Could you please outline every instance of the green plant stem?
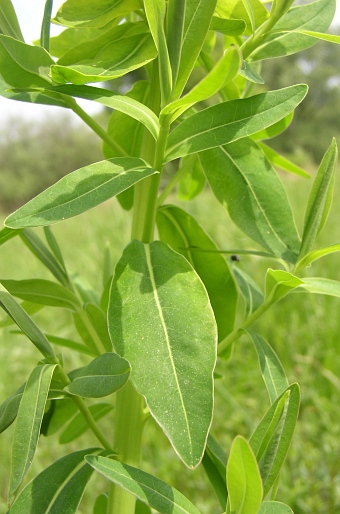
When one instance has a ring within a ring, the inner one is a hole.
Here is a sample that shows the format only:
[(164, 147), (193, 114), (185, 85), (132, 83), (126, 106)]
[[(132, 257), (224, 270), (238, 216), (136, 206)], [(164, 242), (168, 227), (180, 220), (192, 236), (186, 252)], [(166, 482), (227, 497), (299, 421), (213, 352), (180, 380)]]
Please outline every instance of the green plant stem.
[(128, 156), (127, 152), (117, 143), (113, 140), (103, 128), (89, 115), (82, 109), (72, 97), (63, 94), (63, 99), (64, 101), (74, 113), (78, 115), (99, 137), (117, 152), (122, 156)]
[(99, 354), (102, 354), (107, 352), (107, 351), (102, 342), (98, 334), (94, 328), (88, 317), (86, 313), (83, 309), (77, 309), (77, 313), (85, 326)]
[(157, 203), (157, 207), (161, 206), (165, 200), (173, 190), (182, 177), (186, 172), (186, 170), (184, 167), (177, 170), (177, 171), (169, 181), (158, 198)]
[[(112, 451), (112, 446), (100, 429), (97, 424), (87, 406), (82, 398), (77, 396), (72, 396), (73, 401), (74, 401), (89, 427), (102, 446), (106, 449)], [(64, 386), (66, 386), (71, 382), (63, 368), (59, 365), (58, 371), (59, 376)]]

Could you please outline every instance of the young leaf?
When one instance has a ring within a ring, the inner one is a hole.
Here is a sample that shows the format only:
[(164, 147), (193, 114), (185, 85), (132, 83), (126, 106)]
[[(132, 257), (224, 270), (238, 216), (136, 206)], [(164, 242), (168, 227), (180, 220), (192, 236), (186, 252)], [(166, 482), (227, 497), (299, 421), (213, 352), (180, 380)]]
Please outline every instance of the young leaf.
[[(246, 34), (248, 35), (252, 33), (253, 29), (251, 20), (248, 13), (243, 0), (228, 0), (227, 2), (224, 0), (218, 0), (216, 10), (219, 15), (223, 18), (237, 20), (242, 20), (246, 23), (247, 29)], [(260, 0), (249, 0), (249, 7), (251, 8), (254, 20), (253, 22), (256, 29), (265, 22), (268, 17), (268, 12), (265, 7)]]
[(292, 384), (281, 396), (276, 399), (262, 419), (251, 437), (249, 442), (254, 452), (259, 463), (263, 483), (264, 497), (265, 497), (273, 485), (280, 472), (288, 451), (293, 434), (298, 415), (300, 399), (300, 393), (298, 384)]
[(304, 34), (319, 39), (337, 44), (340, 44), (340, 36), (338, 35), (331, 34), (327, 34), (319, 32), (304, 30), (299, 30), (295, 32), (297, 32), (301, 34)]
[(161, 240), (167, 243), (177, 252), (183, 255), (189, 262), (200, 277), (207, 290), (214, 313), (218, 329), (218, 337), (220, 341), (225, 337), (233, 330), (236, 312), (237, 299), (238, 297), (234, 280), (227, 263), (222, 255), (218, 253), (207, 253), (191, 251), (189, 247), (200, 247), (206, 249), (217, 250), (216, 246), (200, 226), (194, 218), (178, 207), (168, 205), (158, 209), (157, 220), (157, 226)]
[(268, 268), (266, 276), (266, 285), (265, 283), (266, 296), (265, 301), (269, 304), (273, 304), (277, 302), (289, 293), (300, 286), (304, 284), (304, 280), (302, 280), (288, 272), (281, 270), (275, 270)]
[(292, 121), (294, 116), (294, 112), (292, 112), (271, 126), (252, 135), (251, 138), (255, 141), (270, 139), (280, 134), (286, 130), (290, 125)]
[(38, 441), (41, 424), (52, 377), (56, 364), (44, 364), (34, 368), (26, 384), (20, 404), (15, 428), (12, 451), (12, 467), (10, 481), (10, 496), (13, 495), (22, 482), (32, 462)]
[(131, 12), (140, 8), (140, 2), (137, 0), (109, 0), (98, 0), (90, 2), (87, 0), (67, 0), (62, 5), (58, 11), (56, 16), (53, 21), (55, 23), (71, 27), (81, 26), (82, 27), (102, 27), (114, 19), (131, 13)]
[(332, 200), (334, 184), (334, 175), (337, 163), (338, 154), (336, 141), (334, 139), (331, 145), (325, 154), (319, 168), (310, 193), (306, 210), (304, 222), (304, 227), (299, 257), (300, 259), (310, 252), (317, 236), (321, 231), (327, 219), (330, 209)]
[(265, 383), (269, 396), (271, 402), (273, 403), (276, 399), (279, 396), (286, 390), (289, 385), (288, 381), (281, 363), (278, 357), (267, 341), (257, 334), (249, 330), (244, 332), (246, 332), (250, 337), (255, 347), (258, 356), (261, 373)]
[[(85, 433), (89, 428), (87, 423), (79, 411), (74, 418), (70, 421), (61, 434), (59, 438), (59, 444), (65, 444), (75, 440)], [(97, 421), (113, 410), (113, 406), (107, 403), (97, 403), (89, 407), (90, 412), (95, 421)]]
[(13, 230), (6, 227), (0, 231), (0, 246), (8, 241), (14, 237), (20, 234), (21, 231), (19, 230)]
[(26, 280), (0, 280), (1, 284), (6, 288), (11, 295), (33, 303), (76, 310), (80, 307), (80, 303), (77, 297), (70, 290), (59, 284), (47, 280), (39, 279), (30, 279)]
[[(196, 467), (202, 458), (212, 415), (212, 397), (213, 389), (212, 376), (216, 358), (216, 324), (207, 294), (201, 281), (186, 259), (168, 247), (165, 243), (156, 241), (148, 245), (133, 240), (126, 248), (117, 265), (111, 291), (108, 315), (110, 336), (118, 354), (127, 359), (131, 365), (131, 379), (137, 391), (145, 397), (151, 413), (162, 428), (180, 457), (188, 467)], [(145, 319), (153, 320), (151, 325), (145, 326)]]
[(328, 295), (338, 297), (340, 297), (340, 282), (335, 280), (325, 278), (313, 277), (308, 277), (303, 279), (302, 285), (295, 291), (300, 293), (305, 292)]
[(210, 30), (214, 30), (222, 33), (226, 35), (233, 36), (242, 35), (246, 29), (246, 25), (245, 21), (241, 20), (235, 20), (222, 18), (218, 16), (213, 16), (210, 26)]
[(85, 366), (72, 382), (64, 390), (74, 395), (90, 398), (97, 398), (109, 395), (121, 388), (129, 378), (130, 370), (129, 363), (114, 353), (106, 353), (94, 359), (89, 365)]
[(73, 399), (69, 398), (64, 398), (62, 399), (52, 400), (51, 402), (50, 409), (45, 413), (42, 424), (41, 428), (41, 432), (46, 438), (54, 434), (67, 424), (78, 414), (79, 414), (78, 409)]
[[(219, 147), (200, 153), (200, 159), (209, 183), (216, 197), (228, 211), (231, 218), (238, 227), (255, 241), (268, 250), (272, 254), (293, 263), (296, 262), (300, 244), (292, 213), (285, 190), (275, 171), (257, 145), (251, 139), (246, 138), (231, 144)], [(242, 201), (242, 209), (238, 208)]]
[(97, 352), (95, 352), (90, 349), (81, 343), (68, 339), (56, 336), (49, 334), (45, 334), (45, 336), (49, 342), (58, 346), (64, 347), (93, 357), (97, 356)]
[(310, 178), (310, 175), (306, 171), (289, 160), (278, 153), (270, 147), (262, 143), (258, 142), (258, 145), (264, 154), (273, 166), (274, 166), (290, 173), (292, 173), (305, 178)]
[(180, 492), (154, 476), (147, 473), (141, 470), (104, 457), (88, 455), (85, 459), (91, 466), (109, 480), (117, 484), (157, 511), (162, 514), (166, 512), (173, 514), (200, 514), (197, 508), (184, 496)]
[(262, 93), (248, 98), (232, 100), (211, 106), (191, 116), (183, 121), (170, 133), (165, 157), (167, 161), (193, 153), (220, 146), (253, 134), (272, 125), (292, 112), (303, 99), (307, 92), (307, 85), (298, 85), (266, 93)]
[(178, 188), (177, 195), (179, 199), (184, 201), (188, 201), (196, 197), (203, 189), (206, 183), (206, 179), (201, 165), (197, 155), (194, 154), (187, 157), (182, 158), (180, 167), (179, 172), (182, 175), (178, 183)]
[(231, 448), (227, 466), (227, 477), (228, 499), (231, 512), (237, 514), (257, 514), (262, 500), (263, 493), (261, 476), (258, 467), (255, 456), (248, 442), (242, 436), (237, 436), (234, 440)]
[(84, 309), (89, 320), (91, 324), (98, 336), (106, 352), (112, 352), (112, 344), (109, 335), (108, 331), (106, 315), (101, 308), (91, 303), (87, 303)]
[(40, 46), (46, 50), (48, 52), (49, 52), (50, 40), (50, 30), (51, 16), (53, 5), (53, 0), (46, 0), (43, 19), (42, 23), (40, 41)]
[(208, 32), (216, 4), (216, 0), (169, 0), (168, 5), (167, 34), (167, 40), (173, 79), (173, 99), (179, 99), (198, 57)]
[(316, 250), (313, 251), (307, 254), (299, 261), (298, 262), (295, 267), (295, 271), (297, 271), (306, 267), (310, 266), (314, 261), (319, 259), (330, 254), (340, 251), (340, 244), (335, 244), (330, 246)]
[(336, 4), (335, 0), (318, 0), (304, 5), (300, 5), (293, 7), (275, 24), (273, 33), (266, 37), (263, 43), (250, 56), (251, 60), (260, 60), (289, 55), (299, 52), (314, 45), (316, 41), (314, 37), (296, 33), (296, 30), (326, 31), (334, 18)]
[(289, 506), (284, 504), (280, 502), (272, 501), (266, 501), (261, 504), (258, 514), (294, 514), (292, 510)]
[(228, 494), (226, 484), (226, 465), (227, 459), (222, 449), (212, 436), (209, 434), (206, 448), (204, 456), (202, 460), (202, 464), (209, 480), (222, 507), (224, 510), (227, 502)]
[(253, 279), (249, 275), (239, 268), (233, 266), (233, 272), (241, 292), (246, 304), (246, 316), (247, 316), (257, 309), (263, 302), (264, 298), (261, 290)]
[(0, 32), (5, 35), (12, 37), (23, 42), (24, 40), (18, 21), (14, 8), (12, 4), (11, 0), (2, 0), (0, 6)]
[(14, 299), (0, 283), (0, 307), (2, 307), (18, 326), (20, 329), (33, 343), (44, 356), (46, 358), (51, 358), (57, 363), (57, 359), (50, 344), (46, 338), (26, 312)]
[(141, 160), (136, 158), (122, 157), (99, 162), (79, 169), (69, 174), (9, 216), (5, 222), (6, 226), (13, 228), (49, 225), (80, 214), (100, 204), (148, 176), (158, 173)]
[(66, 269), (64, 260), (62, 254), (62, 253), (56, 239), (50, 227), (49, 226), (45, 226), (44, 228), (44, 232), (47, 243), (53, 254), (59, 263), (66, 273)]
[(84, 456), (92, 454), (105, 455), (109, 453), (96, 447), (87, 449), (68, 454), (55, 462), (44, 470), (38, 475), (23, 489), (15, 500), (10, 509), (11, 514), (23, 514), (24, 512), (58, 514), (63, 513), (72, 514), (76, 514), (81, 499), (86, 486), (93, 472), (93, 468), (84, 461)]
[(1, 404), (0, 409), (0, 433), (6, 430), (14, 421), (17, 415), (20, 403), (24, 389), (26, 384), (24, 384), (19, 388)]

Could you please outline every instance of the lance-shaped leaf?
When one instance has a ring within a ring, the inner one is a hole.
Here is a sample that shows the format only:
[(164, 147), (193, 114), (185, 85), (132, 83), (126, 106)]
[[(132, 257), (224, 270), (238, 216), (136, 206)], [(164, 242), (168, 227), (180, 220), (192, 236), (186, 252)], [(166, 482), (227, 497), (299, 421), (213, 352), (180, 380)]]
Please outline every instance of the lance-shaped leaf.
[[(79, 411), (75, 416), (67, 425), (61, 434), (59, 438), (59, 444), (66, 444), (73, 441), (78, 438), (82, 435), (88, 430), (89, 430), (89, 426)], [(97, 403), (90, 406), (89, 410), (94, 420), (97, 421), (113, 410), (113, 406), (107, 403)]]
[(44, 356), (45, 357), (54, 359), (57, 363), (57, 359), (50, 344), (46, 338), (23, 308), (19, 305), (3, 286), (0, 283), (0, 305), (19, 327), (33, 343)]
[(257, 49), (249, 56), (253, 60), (260, 60), (294, 54), (314, 45), (317, 40), (313, 37), (294, 32), (297, 30), (306, 30), (322, 32), (327, 30), (334, 17), (336, 2), (335, 0), (319, 0), (307, 4), (293, 7), (275, 24), (273, 31)]
[(261, 504), (258, 514), (293, 514), (293, 512), (291, 508), (287, 505), (280, 502), (274, 501), (266, 501)]
[(12, 465), (10, 481), (10, 495), (13, 495), (22, 482), (32, 462), (38, 441), (40, 429), (49, 389), (52, 377), (56, 364), (47, 364), (43, 365), (38, 365), (32, 372), (26, 384), (20, 404), (15, 428), (12, 451)]
[(249, 330), (245, 331), (250, 337), (253, 343), (257, 353), (262, 376), (264, 380), (270, 399), (272, 403), (286, 390), (289, 384), (282, 365), (278, 357), (267, 341), (257, 334)]
[(64, 390), (74, 395), (90, 398), (97, 398), (109, 395), (121, 388), (125, 384), (128, 379), (130, 371), (130, 367), (128, 362), (114, 353), (105, 353), (92, 361), (89, 365), (85, 366), (72, 382)]
[(228, 504), (231, 512), (237, 514), (257, 514), (262, 500), (263, 493), (261, 476), (255, 456), (247, 440), (241, 436), (237, 436), (234, 440), (231, 448), (227, 466), (227, 477), (228, 499)]
[(295, 267), (295, 271), (297, 271), (306, 267), (310, 266), (310, 264), (319, 259), (323, 257), (331, 254), (340, 251), (340, 244), (335, 244), (327, 247), (321, 248), (308, 253), (297, 263)]
[[(265, 22), (269, 15), (265, 7), (260, 0), (247, 0), (248, 6), (248, 10), (246, 7), (246, 2), (242, 0), (218, 0), (216, 10), (217, 13), (223, 18), (234, 20), (243, 20), (246, 24), (246, 34), (248, 35), (252, 33), (253, 29), (252, 25), (254, 24), (254, 28), (257, 28)], [(251, 13), (249, 12), (251, 8)]]
[(337, 44), (340, 44), (340, 36), (338, 35), (330, 34), (326, 34), (319, 32), (304, 30), (298, 30), (297, 33), (308, 35), (314, 37), (314, 38)]
[(307, 205), (304, 222), (304, 227), (299, 257), (300, 259), (310, 252), (317, 236), (321, 231), (328, 217), (332, 202), (334, 185), (334, 176), (337, 163), (338, 154), (336, 141), (334, 139), (323, 158), (319, 168), (310, 193)]
[(177, 171), (180, 173), (181, 177), (178, 184), (178, 188), (177, 195), (180, 200), (188, 201), (192, 199), (198, 195), (203, 189), (206, 183), (206, 179), (201, 165), (197, 155), (194, 154), (187, 157), (183, 157), (181, 161), (180, 169)]
[(249, 441), (258, 461), (263, 483), (264, 498), (275, 482), (280, 472), (289, 448), (298, 416), (300, 399), (300, 393), (298, 384), (293, 384), (279, 397), (275, 401), (271, 406), (260, 422)]
[[(237, 226), (255, 241), (275, 255), (293, 263), (296, 262), (300, 244), (291, 209), (285, 190), (275, 171), (257, 145), (247, 138), (231, 144), (211, 149), (200, 154), (200, 159), (209, 183), (216, 197), (228, 211), (231, 218)], [(242, 203), (242, 209), (238, 208)]]
[[(171, 249), (164, 242), (154, 242), (148, 245), (133, 240), (126, 248), (117, 266), (111, 290), (108, 314), (110, 337), (117, 352), (131, 363), (131, 379), (138, 392), (144, 396), (152, 414), (170, 440), (176, 451), (187, 466), (194, 468), (202, 458), (212, 415), (213, 397), (213, 385), (212, 376), (216, 358), (216, 324), (206, 291), (200, 279), (186, 259)], [(146, 320), (151, 320), (151, 324), (146, 324)]]
[(78, 26), (85, 27), (102, 27), (114, 19), (130, 13), (135, 10), (140, 8), (140, 2), (137, 0), (98, 0), (90, 2), (87, 0), (68, 0), (62, 4), (53, 21), (59, 24), (72, 27)]
[(31, 46), (9, 36), (0, 35), (0, 72), (4, 81), (11, 86), (19, 88), (43, 87), (52, 82), (49, 76), (48, 77), (50, 66), (55, 63), (48, 53), (42, 47)]
[(99, 162), (79, 169), (69, 174), (9, 216), (6, 221), (6, 226), (13, 228), (49, 225), (80, 214), (96, 206), (126, 189), (148, 176), (158, 173), (141, 160), (136, 158), (122, 157)]
[(294, 113), (292, 112), (273, 125), (252, 135), (251, 138), (256, 141), (270, 139), (280, 134), (286, 130), (290, 125), (293, 119)]
[(43, 48), (48, 52), (49, 52), (50, 44), (50, 32), (51, 16), (53, 5), (53, 0), (46, 0), (40, 35), (40, 46)]
[(223, 339), (229, 333), (233, 330), (238, 296), (234, 280), (227, 263), (223, 256), (218, 253), (207, 253), (195, 251), (195, 247), (218, 251), (217, 247), (193, 217), (178, 207), (168, 205), (158, 209), (157, 224), (161, 240), (167, 243), (177, 252), (183, 255), (190, 263), (200, 277), (207, 290), (217, 323), (219, 340)]
[(101, 104), (116, 110), (129, 116), (140, 122), (148, 129), (155, 139), (157, 139), (159, 128), (159, 124), (157, 116), (147, 107), (140, 102), (126, 95), (120, 95), (106, 89), (98, 88), (87, 86), (64, 85), (48, 89), (56, 92), (84, 99), (95, 101)]
[(173, 76), (173, 96), (176, 100), (181, 94), (195, 64), (208, 32), (216, 4), (216, 0), (170, 0), (168, 3), (167, 34), (167, 38), (170, 60)]
[(18, 21), (14, 8), (12, 4), (11, 0), (2, 0), (0, 6), (0, 31), (5, 35), (10, 36), (14, 38), (23, 42), (24, 40)]
[(20, 234), (20, 232), (19, 230), (15, 230), (9, 229), (6, 227), (0, 231), (0, 246), (8, 241), (14, 237)]
[(61, 285), (47, 280), (39, 279), (30, 279), (26, 280), (0, 280), (1, 284), (14, 296), (33, 303), (75, 310), (81, 306), (79, 301), (75, 294)]
[(283, 170), (297, 175), (306, 178), (310, 178), (310, 175), (305, 170), (288, 159), (284, 157), (270, 147), (262, 143), (258, 142), (257, 144), (265, 155), (272, 165)]
[(16, 391), (3, 402), (0, 407), (0, 433), (6, 430), (14, 421), (17, 415), (17, 414), (22, 396), (25, 386), (25, 384), (21, 385)]
[(294, 291), (299, 293), (306, 292), (317, 294), (330, 295), (328, 296), (340, 297), (340, 282), (335, 280), (325, 278), (317, 277), (308, 277), (303, 279), (303, 283), (299, 288)]
[(292, 112), (303, 99), (307, 92), (307, 85), (297, 85), (286, 88), (253, 96), (249, 98), (232, 100), (209, 107), (191, 116), (180, 123), (170, 134), (165, 159), (168, 161), (189, 154), (226, 144), (248, 136), (272, 125)]
[(88, 455), (86, 460), (92, 467), (108, 479), (129, 492), (155, 510), (162, 514), (168, 512), (172, 514), (200, 514), (197, 508), (181, 493), (156, 477), (136, 468), (105, 457)]
[(225, 509), (226, 503), (227, 503), (228, 493), (226, 485), (226, 467), (227, 459), (222, 448), (219, 445), (215, 439), (209, 434), (206, 448), (202, 463), (203, 466), (208, 478), (223, 509)]
[(239, 268), (233, 267), (233, 272), (239, 287), (242, 295), (246, 304), (246, 310), (245, 314), (247, 316), (257, 309), (263, 302), (264, 298), (261, 290), (253, 279), (245, 272)]
[(72, 514), (76, 513), (84, 491), (87, 484), (93, 473), (94, 469), (84, 461), (84, 456), (92, 454), (106, 455), (109, 453), (99, 448), (91, 448), (78, 451), (65, 456), (58, 460), (48, 467), (33, 479), (20, 493), (10, 508), (11, 514), (24, 514), (22, 512), (58, 514), (62, 513)]
[(235, 20), (222, 18), (218, 16), (213, 16), (211, 21), (210, 30), (214, 30), (230, 36), (241, 35), (243, 34), (246, 28), (246, 23), (242, 20)]
[(304, 280), (302, 280), (288, 272), (281, 270), (275, 270), (268, 268), (265, 281), (265, 287), (266, 295), (265, 300), (266, 304), (273, 304), (277, 302), (285, 296), (290, 292), (304, 284)]
[[(56, 93), (52, 92), (42, 92), (42, 90), (37, 91), (35, 90), (30, 90), (12, 89), (12, 86), (5, 82), (0, 75), (0, 95), (5, 98), (13, 100), (36, 104), (51, 105), (66, 108), (70, 108), (66, 103), (61, 96)], [(0, 68), (1, 71), (1, 65)]]

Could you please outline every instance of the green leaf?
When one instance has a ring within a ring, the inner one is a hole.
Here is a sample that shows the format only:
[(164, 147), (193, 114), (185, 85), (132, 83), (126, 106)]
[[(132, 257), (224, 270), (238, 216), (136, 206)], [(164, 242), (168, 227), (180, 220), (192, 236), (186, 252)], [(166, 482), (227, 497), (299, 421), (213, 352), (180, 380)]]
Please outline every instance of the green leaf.
[(50, 227), (45, 225), (44, 230), (44, 234), (49, 247), (57, 260), (66, 273), (66, 268), (62, 253), (55, 237)]
[(222, 341), (233, 329), (235, 320), (237, 300), (238, 296), (234, 280), (227, 263), (221, 254), (217, 253), (207, 253), (191, 251), (189, 247), (201, 247), (205, 249), (217, 250), (216, 246), (193, 217), (178, 207), (168, 205), (158, 209), (157, 219), (157, 223), (160, 239), (168, 244), (177, 252), (183, 255), (189, 262), (200, 277), (207, 290), (214, 313), (218, 329), (218, 339)]
[(181, 174), (181, 178), (178, 184), (178, 189), (177, 194), (179, 199), (184, 201), (188, 201), (196, 197), (203, 189), (206, 183), (205, 176), (201, 165), (197, 155), (195, 154), (182, 158), (180, 167), (179, 172)]
[(274, 124), (252, 135), (251, 138), (255, 141), (270, 139), (280, 134), (286, 130), (290, 125), (292, 121), (294, 116), (294, 112), (292, 112)]
[(173, 99), (179, 98), (193, 69), (207, 35), (216, 4), (216, 0), (169, 0), (168, 5), (167, 34), (167, 40), (173, 79)]
[(90, 2), (87, 0), (67, 0), (59, 9), (53, 22), (63, 25), (73, 27), (73, 26), (92, 27), (101, 27), (105, 25), (115, 18), (123, 16), (130, 13), (135, 10), (139, 9), (141, 3), (137, 0), (98, 0)]
[(89, 356), (96, 356), (97, 352), (92, 351), (92, 350), (85, 346), (81, 343), (68, 339), (56, 336), (49, 334), (45, 334), (46, 339), (51, 343), (56, 345), (59, 346), (71, 349)]
[(122, 157), (99, 162), (79, 169), (69, 174), (9, 216), (5, 222), (6, 226), (13, 228), (49, 225), (80, 214), (100, 204), (148, 176), (158, 173), (141, 160), (136, 158)]
[[(79, 411), (74, 418), (70, 421), (61, 434), (59, 438), (59, 444), (65, 444), (75, 440), (85, 433), (89, 428), (87, 423)], [(97, 421), (113, 410), (113, 406), (107, 403), (97, 403), (97, 404), (89, 406), (89, 410), (91, 414), (95, 421)]]
[(97, 398), (109, 395), (121, 388), (125, 384), (129, 377), (130, 371), (129, 363), (124, 359), (113, 353), (107, 353), (98, 357), (82, 369), (80, 374), (77, 374), (76, 378), (64, 389), (74, 395), (89, 398)]
[(154, 509), (162, 514), (166, 512), (173, 514), (200, 514), (197, 508), (184, 496), (177, 490), (154, 476), (134, 467), (103, 457), (88, 455), (86, 460), (92, 467), (108, 479), (120, 486)]
[(226, 35), (233, 36), (242, 35), (246, 28), (246, 24), (244, 20), (240, 20), (234, 19), (236, 20), (222, 18), (218, 16), (213, 16), (210, 26), (210, 30), (214, 30), (222, 33)]
[[(216, 11), (220, 17), (233, 20), (243, 20), (246, 24), (247, 29), (246, 32), (247, 36), (253, 32), (252, 23), (246, 8), (243, 1), (237, 0), (218, 0), (216, 10)], [(250, 0), (249, 3), (254, 19), (255, 24), (255, 28), (257, 28), (265, 22), (268, 17), (268, 12), (263, 4), (258, 0)]]
[(306, 209), (304, 223), (304, 227), (299, 257), (300, 259), (310, 252), (317, 236), (321, 231), (327, 219), (331, 207), (334, 185), (334, 176), (337, 163), (338, 154), (336, 142), (334, 138), (332, 143), (325, 154), (319, 168), (310, 193)]
[(10, 496), (13, 495), (22, 482), (30, 466), (34, 456), (39, 436), (41, 424), (52, 377), (56, 364), (44, 364), (34, 368), (26, 384), (20, 404), (15, 428), (12, 451), (12, 465), (10, 481)]
[(306, 279), (302, 280), (297, 277), (286, 271), (280, 270), (274, 270), (269, 268), (266, 275), (265, 284), (266, 295), (265, 302), (270, 305), (276, 303), (290, 292), (295, 289), (304, 284), (305, 280)]
[(101, 493), (96, 499), (95, 503), (94, 504), (92, 514), (102, 514), (107, 512), (108, 500), (108, 495), (105, 493)]
[(262, 503), (258, 512), (258, 514), (294, 514), (292, 510), (289, 506), (284, 504), (280, 502), (272, 501), (267, 501)]
[(106, 313), (104, 313), (102, 309), (91, 303), (87, 303), (84, 309), (90, 322), (98, 336), (103, 346), (107, 352), (112, 352), (112, 344), (109, 336), (107, 324)]
[(77, 297), (68, 289), (56, 283), (47, 280), (39, 279), (30, 279), (26, 280), (0, 280), (1, 284), (8, 290), (10, 294), (23, 300), (29, 301), (33, 303), (75, 310), (80, 307), (80, 303)]
[(64, 513), (71, 514), (76, 514), (81, 499), (86, 486), (93, 472), (93, 468), (84, 461), (84, 456), (91, 454), (95, 454), (104, 455), (109, 453), (98, 448), (87, 449), (68, 454), (55, 462), (38, 475), (22, 490), (14, 502), (10, 509), (11, 514), (23, 514), (24, 512), (58, 514)]
[(261, 478), (255, 456), (248, 442), (242, 436), (238, 436), (233, 440), (227, 465), (227, 477), (228, 499), (231, 512), (237, 514), (257, 514), (259, 508), (261, 503), (263, 493)]
[(295, 32), (297, 32), (301, 34), (303, 34), (314, 37), (314, 38), (318, 39), (337, 44), (340, 44), (340, 36), (338, 35), (331, 34), (327, 34), (319, 32), (304, 30), (299, 30)]
[(268, 35), (263, 44), (258, 47), (250, 56), (250, 60), (260, 60), (294, 54), (314, 45), (317, 40), (313, 37), (294, 32), (300, 30), (307, 30), (323, 32), (327, 30), (333, 19), (336, 6), (335, 0), (319, 0), (307, 4), (293, 7), (275, 24), (273, 33)]
[(157, 116), (155, 115), (153, 111), (132, 97), (125, 95), (120, 95), (109, 90), (95, 87), (87, 86), (64, 85), (52, 88), (48, 88), (59, 93), (94, 101), (127, 115), (140, 122), (147, 128), (155, 139), (157, 139), (159, 130), (159, 124)]
[(281, 363), (277, 355), (268, 343), (259, 335), (249, 330), (244, 331), (249, 335), (253, 343), (258, 356), (261, 373), (265, 383), (271, 402), (272, 403), (286, 390), (289, 385), (288, 381)]
[[(143, 66), (157, 57), (157, 52), (151, 35), (147, 33), (142, 34), (139, 33), (119, 38), (107, 43), (102, 47), (97, 49), (94, 45), (93, 39), (88, 43), (83, 44), (84, 48), (81, 48), (81, 54), (88, 52), (88, 56), (82, 58), (77, 55), (73, 56), (72, 50), (66, 54), (62, 56), (58, 63), (51, 66), (51, 77), (57, 83), (63, 84), (69, 82), (79, 85), (85, 84), (89, 82), (102, 82), (106, 80), (111, 80), (125, 75), (130, 72)], [(74, 53), (79, 49), (76, 46)]]
[[(165, 432), (177, 453), (187, 466), (193, 468), (198, 465), (203, 455), (207, 434), (211, 424), (213, 387), (212, 376), (216, 359), (216, 324), (206, 291), (201, 281), (186, 259), (168, 247), (165, 243), (156, 241), (148, 245), (133, 240), (126, 248), (117, 265), (111, 291), (108, 315), (110, 337), (118, 354), (127, 359), (131, 366), (131, 379), (138, 392), (143, 395), (153, 416)], [(146, 328), (145, 319), (153, 320)]]
[(298, 384), (293, 384), (279, 397), (273, 403), (260, 422), (249, 441), (258, 461), (263, 482), (264, 496), (265, 497), (275, 482), (280, 472), (288, 451), (291, 442), (298, 415), (300, 399), (300, 393)]
[(73, 399), (67, 398), (52, 400), (50, 403), (50, 409), (45, 413), (41, 429), (41, 433), (46, 437), (49, 437), (57, 432), (74, 418), (78, 412), (78, 409)]
[(0, 433), (4, 432), (14, 421), (17, 415), (20, 403), (24, 389), (26, 384), (24, 384), (19, 388), (1, 404), (0, 409)]
[(0, 246), (8, 241), (14, 237), (20, 234), (20, 231), (18, 230), (13, 230), (6, 227), (0, 231)]
[(169, 135), (167, 151), (165, 157), (167, 161), (186, 155), (222, 145), (246, 137), (272, 125), (292, 112), (303, 99), (307, 92), (307, 85), (297, 85), (271, 92), (259, 94), (249, 98), (232, 100), (211, 106), (191, 116), (180, 123)]
[(4, 81), (11, 86), (23, 89), (28, 88), (43, 87), (52, 82), (49, 76), (50, 67), (54, 62), (47, 52), (42, 47), (31, 46), (11, 37), (0, 34), (0, 72)]
[(226, 485), (226, 465), (227, 459), (222, 449), (212, 436), (209, 434), (206, 448), (202, 463), (203, 466), (208, 478), (223, 509), (225, 509), (226, 503), (227, 503), (228, 493)]
[(27, 228), (20, 232), (20, 237), (24, 243), (29, 249), (42, 263), (53, 275), (55, 278), (65, 286), (69, 286), (69, 280), (65, 268), (61, 265), (59, 261), (55, 256), (46, 246), (41, 240), (35, 232)]
[(274, 150), (268, 146), (259, 142), (257, 143), (260, 148), (272, 165), (283, 170), (297, 175), (306, 178), (310, 178), (310, 175), (306, 171), (278, 153)]
[(295, 291), (301, 293), (305, 292), (317, 294), (322, 294), (336, 297), (340, 297), (340, 282), (335, 280), (325, 278), (315, 277), (309, 277), (303, 279), (303, 284), (302, 282), (301, 286)]
[(28, 337), (43, 355), (46, 358), (53, 358), (57, 363), (57, 359), (50, 344), (49, 343), (46, 338), (26, 312), (14, 299), (0, 283), (0, 305), (13, 320), (24, 334)]
[(50, 42), (50, 30), (51, 16), (53, 5), (53, 0), (46, 0), (45, 5), (44, 13), (41, 30), (40, 42), (40, 46), (43, 48), (48, 52), (49, 52)]
[(233, 266), (233, 272), (241, 292), (246, 304), (246, 310), (245, 314), (247, 316), (257, 309), (263, 302), (263, 295), (261, 290), (251, 277), (245, 272), (239, 268)]
[(316, 260), (323, 257), (336, 252), (340, 251), (340, 244), (335, 244), (330, 246), (319, 249), (306, 254), (296, 265), (295, 267), (295, 271), (297, 271), (304, 268), (309, 266)]
[(14, 8), (12, 4), (11, 0), (1, 0), (0, 7), (0, 32), (5, 35), (12, 37), (23, 42), (24, 40), (18, 21)]
[(232, 47), (226, 51), (209, 73), (186, 94), (179, 99), (167, 105), (162, 109), (161, 114), (167, 114), (175, 111), (180, 108), (180, 114), (184, 112), (183, 106), (186, 110), (192, 106), (210, 97), (216, 93), (227, 83), (232, 81), (238, 74), (241, 64), (241, 58), (239, 50), (235, 47)]
[[(49, 105), (55, 105), (59, 107), (65, 107), (67, 110), (69, 107), (64, 101), (61, 96), (55, 93), (51, 92), (42, 92), (42, 90), (37, 91), (33, 90), (34, 91), (12, 89), (10, 85), (6, 83), (0, 75), (0, 95), (11, 100), (15, 100), (19, 102), (24, 102), (36, 104)], [(1, 65), (0, 70), (1, 72)]]
[(257, 145), (249, 139), (243, 139), (234, 143), (209, 150), (200, 154), (200, 159), (209, 183), (216, 197), (228, 211), (232, 220), (239, 228), (273, 255), (280, 257), (292, 263), (296, 262), (300, 244), (292, 213), (285, 190), (275, 171)]
[(242, 64), (242, 66), (240, 72), (239, 72), (241, 76), (247, 79), (247, 80), (256, 84), (264, 84), (265, 82), (264, 80), (259, 73), (257, 63), (248, 63), (248, 62), (244, 60)]

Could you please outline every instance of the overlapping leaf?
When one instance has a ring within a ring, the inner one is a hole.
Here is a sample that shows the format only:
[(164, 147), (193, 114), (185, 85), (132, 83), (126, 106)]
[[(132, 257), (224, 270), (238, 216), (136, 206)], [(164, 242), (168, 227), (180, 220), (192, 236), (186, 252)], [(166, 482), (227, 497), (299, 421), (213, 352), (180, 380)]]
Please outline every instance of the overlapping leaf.
[(121, 17), (132, 12), (140, 7), (140, 2), (137, 0), (97, 0), (94, 2), (90, 2), (87, 0), (67, 0), (59, 9), (56, 16), (53, 21), (62, 25), (73, 27), (75, 26), (88, 27), (101, 27), (108, 23), (115, 18)]

